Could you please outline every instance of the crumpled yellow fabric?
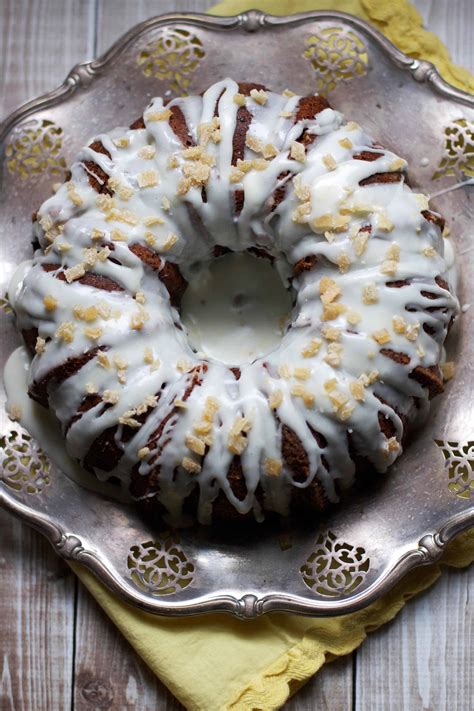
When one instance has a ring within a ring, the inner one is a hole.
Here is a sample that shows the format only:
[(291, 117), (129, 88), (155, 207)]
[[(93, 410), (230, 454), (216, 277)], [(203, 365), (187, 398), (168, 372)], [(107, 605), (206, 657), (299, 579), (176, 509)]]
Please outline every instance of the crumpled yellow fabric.
[[(252, 622), (244, 622), (223, 614), (181, 619), (168, 619), (151, 616), (120, 602), (81, 566), (74, 564), (72, 568), (142, 658), (183, 704), (192, 711), (251, 711), (255, 709), (270, 711), (279, 707), (327, 661), (349, 653), (361, 644), (368, 632), (372, 632), (393, 618), (410, 598), (432, 585), (441, 574), (442, 565), (419, 568), (408, 575), (385, 596), (364, 610), (344, 617), (317, 619), (273, 612)], [(222, 15), (235, 14), (254, 7), (277, 14), (324, 9), (334, 9), (355, 14), (371, 22), (402, 50), (410, 55), (427, 59), (436, 64), (444, 78), (451, 83), (474, 93), (474, 77), (466, 70), (451, 63), (447, 50), (437, 37), (424, 29), (418, 12), (405, 0), (392, 0), (385, 2), (373, 0), (262, 0), (248, 3), (241, 0), (226, 0), (213, 8), (211, 12)], [(443, 559), (442, 564), (458, 567), (468, 566), (474, 559), (474, 528), (452, 543)]]
[(237, 14), (254, 7), (275, 15), (324, 10), (335, 10), (353, 14), (369, 22), (382, 32), (394, 44), (405, 53), (415, 58), (420, 58), (433, 62), (445, 80), (457, 87), (474, 93), (474, 76), (466, 69), (452, 63), (447, 49), (437, 35), (424, 29), (422, 19), (416, 8), (407, 0), (261, 0), (257, 2), (249, 2), (245, 0), (224, 0), (211, 8), (210, 13), (217, 15), (226, 15)]

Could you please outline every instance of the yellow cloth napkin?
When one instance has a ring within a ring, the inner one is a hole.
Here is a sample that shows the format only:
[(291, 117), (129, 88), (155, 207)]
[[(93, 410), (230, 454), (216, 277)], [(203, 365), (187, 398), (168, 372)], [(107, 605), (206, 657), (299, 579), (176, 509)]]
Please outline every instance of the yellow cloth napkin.
[[(442, 572), (438, 565), (416, 569), (384, 597), (364, 610), (343, 617), (318, 619), (278, 613), (270, 614), (251, 622), (243, 622), (223, 614), (183, 619), (165, 619), (152, 616), (122, 604), (82, 567), (74, 564), (72, 568), (142, 658), (187, 708), (194, 711), (215, 711), (225, 709), (234, 711), (271, 710), (277, 708), (327, 661), (349, 653), (362, 643), (368, 630), (373, 631), (396, 615), (408, 599), (433, 584)], [(214, 7), (211, 12), (222, 15), (232, 15), (255, 6), (263, 10), (277, 14), (324, 9), (334, 9), (355, 14), (373, 23), (395, 44), (408, 54), (434, 61), (446, 80), (457, 86), (474, 92), (474, 79), (468, 71), (451, 63), (447, 50), (435, 35), (423, 29), (420, 14), (405, 0), (382, 2), (371, 0), (265, 0), (249, 3), (242, 0), (227, 0)], [(443, 558), (443, 564), (459, 567), (466, 566), (474, 560), (474, 528), (458, 538)]]

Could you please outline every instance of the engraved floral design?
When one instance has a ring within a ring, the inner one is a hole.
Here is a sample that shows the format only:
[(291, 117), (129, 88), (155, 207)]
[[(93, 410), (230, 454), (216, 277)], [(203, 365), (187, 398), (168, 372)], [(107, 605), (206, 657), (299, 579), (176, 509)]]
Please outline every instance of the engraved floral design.
[(312, 591), (324, 596), (335, 597), (351, 593), (362, 583), (370, 567), (370, 561), (363, 547), (357, 547), (347, 542), (340, 540), (333, 532), (329, 531), (325, 534), (321, 533), (316, 540), (315, 548), (300, 569), (304, 582)]
[(445, 459), (445, 466), (448, 470), (448, 489), (455, 495), (464, 499), (469, 499), (472, 493), (474, 497), (474, 441), (469, 441), (465, 444), (454, 441), (435, 440), (435, 443), (441, 450)]
[(347, 81), (366, 74), (368, 63), (368, 50), (363, 40), (351, 30), (343, 27), (325, 27), (304, 41), (307, 48), (302, 54), (311, 64), (317, 75), (317, 92), (327, 93), (333, 90), (339, 81)]
[(157, 37), (144, 48), (137, 57), (137, 61), (145, 76), (158, 78), (163, 81), (168, 81), (172, 90), (176, 93), (182, 95), (186, 94), (190, 84), (189, 75), (195, 71), (205, 54), (201, 40), (188, 30), (176, 28), (164, 28)]
[(131, 578), (137, 587), (149, 594), (155, 596), (170, 595), (182, 591), (192, 583), (195, 566), (188, 559), (181, 547), (171, 535), (164, 535), (161, 539), (132, 546), (127, 563)]
[(6, 162), (9, 172), (13, 175), (18, 175), (22, 180), (27, 180), (33, 177), (46, 174), (63, 180), (66, 169), (66, 161), (61, 155), (63, 136), (63, 129), (50, 120), (42, 119), (33, 119), (16, 127), (11, 135), (5, 150)]
[(31, 437), (22, 428), (12, 428), (9, 432), (0, 438), (0, 478), (8, 487), (17, 492), (23, 492), (29, 494), (37, 494), (43, 491), (50, 483), (51, 462)]
[(432, 180), (448, 175), (454, 175), (462, 180), (467, 176), (474, 177), (474, 122), (464, 118), (460, 118), (452, 122), (445, 130), (445, 139), (444, 156), (441, 160), (436, 171), (433, 176)]

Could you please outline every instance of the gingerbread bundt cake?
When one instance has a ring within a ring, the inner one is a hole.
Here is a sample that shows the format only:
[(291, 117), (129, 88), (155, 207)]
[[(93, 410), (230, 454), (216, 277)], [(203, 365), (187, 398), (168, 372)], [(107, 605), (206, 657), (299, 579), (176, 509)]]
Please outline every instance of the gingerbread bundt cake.
[[(11, 298), (20, 328), (32, 356), (29, 377), (29, 396), (53, 411), (62, 425), (68, 453), (101, 480), (115, 482), (156, 512), (178, 518), (182, 512), (193, 512), (201, 523), (245, 514), (262, 520), (265, 509), (285, 515), (296, 510), (322, 511), (350, 487), (359, 473), (369, 468), (382, 472), (400, 455), (407, 433), (427, 412), (429, 399), (444, 390), (439, 366), (444, 338), (458, 307), (450, 285), (442, 238), (443, 219), (429, 209), (426, 196), (412, 192), (405, 177), (406, 161), (372, 141), (359, 125), (347, 121), (320, 96), (300, 97), (289, 91), (273, 94), (262, 86), (225, 80), (212, 85), (204, 94), (166, 101), (156, 97), (129, 129), (121, 128), (99, 135), (80, 153), (68, 179), (34, 216), (34, 230), (41, 246)], [(272, 263), (296, 298), (291, 320), (277, 348), (250, 363), (228, 364), (204, 357), (191, 347), (180, 317), (180, 301), (197, 264), (207, 264), (228, 252), (249, 252)]]

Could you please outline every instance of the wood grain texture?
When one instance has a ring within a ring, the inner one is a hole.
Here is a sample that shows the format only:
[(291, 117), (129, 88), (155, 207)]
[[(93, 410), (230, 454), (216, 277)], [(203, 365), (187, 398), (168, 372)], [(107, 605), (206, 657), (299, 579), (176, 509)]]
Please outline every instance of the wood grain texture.
[(474, 71), (474, 2), (470, 0), (412, 0), (413, 4), (417, 7), (424, 21), (425, 26), (438, 35), (448, 48), (454, 62)]
[(98, 29), (97, 33), (98, 49), (100, 54), (133, 25), (156, 15), (175, 12), (206, 12), (215, 2), (208, 0), (140, 0), (133, 2), (126, 0), (98, 0)]
[(74, 707), (75, 711), (89, 711), (94, 708), (109, 709), (137, 709), (137, 711), (153, 711), (157, 709), (169, 711), (180, 711), (183, 707), (147, 667), (124, 639), (120, 633), (85, 589), (79, 588), (77, 612), (78, 623), (77, 628), (75, 662)]
[[(0, 711), (61, 711), (71, 706), (74, 639), (75, 594), (77, 583), (66, 564), (60, 561), (46, 542), (35, 532), (4, 513), (0, 511)], [(60, 3), (56, 0), (1, 0), (0, 9), (0, 115), (4, 116), (18, 105), (39, 94), (54, 88), (62, 81), (73, 64), (92, 55), (90, 22), (92, 3), (88, 0), (77, 3), (70, 1)]]
[(305, 684), (284, 706), (285, 711), (314, 711), (318, 710), (325, 711), (352, 711), (354, 702), (353, 691), (353, 666), (355, 658), (355, 654), (335, 660), (328, 664)]
[[(75, 605), (75, 582), (67, 568), (38, 535), (0, 511), (0, 711), (62, 711), (69, 708), (84, 711), (103, 708), (145, 711), (179, 711), (182, 707), (147, 668), (85, 590), (79, 589)], [(473, 603), (468, 594), (474, 585), (474, 570), (466, 571), (447, 570), (440, 582), (425, 594), (410, 602), (394, 622), (373, 634), (355, 654), (324, 667), (285, 707), (290, 711), (312, 711), (319, 708), (334, 711), (421, 711), (472, 711), (474, 695), (474, 652)], [(178, 11), (206, 11), (213, 3), (209, 0), (0, 0), (0, 115), (5, 115), (17, 105), (58, 85), (73, 65), (103, 51), (135, 23), (160, 13)], [(474, 4), (471, 0), (414, 0), (426, 23), (448, 46), (455, 61), (474, 70), (473, 38)]]
[(397, 711), (404, 709), (443, 711), (472, 711), (474, 703), (474, 603), (468, 597), (474, 586), (474, 567), (467, 570), (446, 572), (435, 586), (406, 605), (394, 623), (386, 626), (370, 636), (357, 652), (356, 681), (356, 711)]
[(55, 88), (62, 82), (74, 64), (93, 57), (94, 17), (94, 0), (63, 0), (0, 0), (0, 114), (5, 115), (22, 103), (40, 94)]
[(48, 543), (32, 530), (0, 511), (0, 693), (0, 710), (5, 711), (38, 711), (70, 708), (72, 687), (75, 579), (68, 566), (55, 556)]

